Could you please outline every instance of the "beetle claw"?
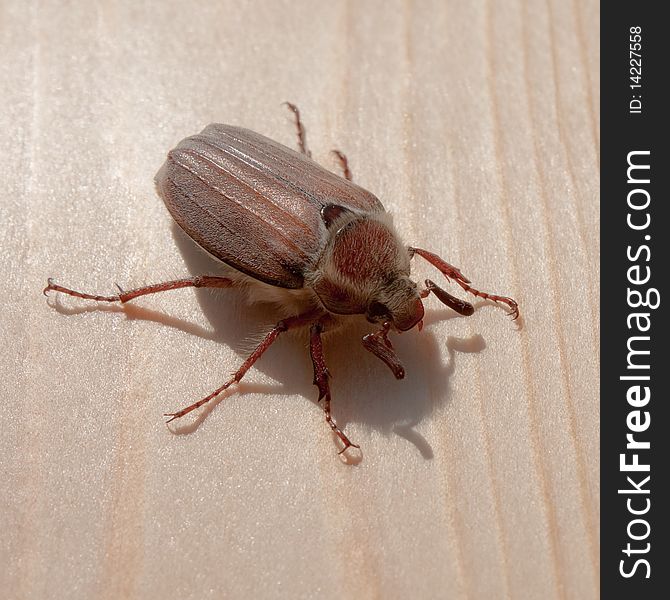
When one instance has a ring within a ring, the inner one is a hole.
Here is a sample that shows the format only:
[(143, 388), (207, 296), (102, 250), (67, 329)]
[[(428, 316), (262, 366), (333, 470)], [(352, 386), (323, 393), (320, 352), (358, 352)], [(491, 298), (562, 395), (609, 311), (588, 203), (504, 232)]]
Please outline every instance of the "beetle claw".
[(512, 320), (516, 320), (519, 318), (520, 314), (519, 308), (517, 302), (510, 298), (506, 298), (509, 302), (511, 309), (508, 315), (512, 317)]
[(360, 450), (360, 446), (348, 440), (346, 441), (349, 443), (345, 443), (344, 447), (338, 452), (338, 455), (342, 455), (345, 451), (352, 447)]
[(53, 278), (49, 277), (47, 281), (47, 285), (43, 290), (43, 294), (48, 297), (48, 291), (51, 291), (53, 288), (53, 282), (54, 282)]

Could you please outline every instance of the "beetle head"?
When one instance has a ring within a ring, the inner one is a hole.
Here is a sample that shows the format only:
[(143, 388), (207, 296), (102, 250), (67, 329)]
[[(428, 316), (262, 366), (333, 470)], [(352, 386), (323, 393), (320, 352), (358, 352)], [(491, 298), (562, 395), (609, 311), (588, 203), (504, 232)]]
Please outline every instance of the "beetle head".
[(418, 293), (416, 284), (407, 277), (400, 277), (386, 282), (378, 289), (377, 297), (368, 304), (365, 314), (367, 320), (372, 323), (382, 323), (390, 321), (397, 330), (402, 331), (409, 330), (422, 320), (424, 313), (424, 307)]
[(416, 285), (409, 277), (410, 267), (409, 253), (396, 234), (387, 213), (377, 213), (360, 216), (345, 209), (338, 211), (334, 221), (330, 222), (324, 218), (330, 235), (328, 242), (310, 282), (311, 286), (327, 310), (336, 314), (363, 314), (372, 323), (391, 322), (396, 329), (404, 331), (412, 328), (423, 319), (424, 310)]

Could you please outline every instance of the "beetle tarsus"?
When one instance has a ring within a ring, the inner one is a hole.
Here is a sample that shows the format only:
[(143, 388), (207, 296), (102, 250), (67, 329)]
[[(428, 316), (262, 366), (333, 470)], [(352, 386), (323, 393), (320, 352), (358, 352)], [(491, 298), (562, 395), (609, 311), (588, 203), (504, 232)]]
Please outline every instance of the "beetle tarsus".
[(193, 411), (199, 408), (220, 394), (233, 384), (239, 381), (237, 378), (238, 372), (231, 379), (204, 398), (174, 413), (165, 413), (164, 416), (172, 417), (165, 423), (167, 424), (176, 419), (180, 418)]
[(64, 287), (54, 283), (53, 277), (48, 279), (48, 284), (43, 291), (44, 295), (47, 296), (49, 291), (61, 292), (61, 293), (82, 299), (106, 302), (112, 302), (119, 301), (119, 296), (107, 296), (95, 295), (81, 292)]
[(506, 304), (511, 310), (508, 314), (512, 317), (512, 320), (516, 320), (520, 314), (518, 303), (513, 299), (509, 297), (495, 295), (477, 290), (466, 284), (463, 284), (458, 281), (456, 282), (466, 291), (478, 297), (498, 303)]
[(311, 158), (311, 152), (307, 149), (306, 140), (306, 131), (304, 126), (301, 120), (299, 108), (294, 104), (287, 101), (282, 104), (287, 106), (293, 113), (295, 118), (295, 124), (297, 131), (299, 148), (301, 153), (306, 155)]
[(341, 151), (337, 149), (334, 149), (330, 152), (337, 157), (340, 163), (343, 173), (343, 177), (349, 181), (352, 181), (352, 175), (346, 155)]

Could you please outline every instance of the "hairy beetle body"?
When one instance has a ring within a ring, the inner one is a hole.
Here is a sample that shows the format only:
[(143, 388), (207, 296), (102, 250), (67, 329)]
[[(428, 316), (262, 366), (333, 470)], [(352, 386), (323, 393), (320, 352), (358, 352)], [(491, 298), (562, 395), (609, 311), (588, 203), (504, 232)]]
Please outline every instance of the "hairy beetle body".
[(381, 324), (380, 330), (363, 336), (362, 345), (387, 365), (397, 379), (403, 379), (405, 372), (387, 334), (422, 326), (423, 300), (432, 292), (440, 301), (462, 315), (472, 315), (474, 308), (427, 279), (422, 290), (410, 279), (410, 260), (416, 253), (437, 268), (445, 277), (477, 297), (507, 304), (514, 318), (518, 317), (518, 304), (512, 299), (475, 290), (459, 270), (429, 251), (403, 245), (388, 214), (376, 196), (353, 183), (345, 155), (334, 150), (342, 164), (344, 177), (340, 177), (313, 162), (306, 148), (305, 135), (297, 107), (288, 104), (295, 115), (301, 152), (297, 152), (254, 132), (229, 125), (211, 124), (198, 134), (186, 138), (170, 151), (155, 179), (157, 191), (177, 224), (204, 250), (229, 266), (227, 277), (205, 275), (151, 285), (110, 296), (83, 293), (49, 282), (44, 292), (51, 290), (88, 300), (124, 303), (140, 296), (185, 287), (236, 287), (248, 290), (248, 298), (280, 304), (286, 316), (274, 326), (229, 381), (203, 399), (175, 413), (167, 413), (172, 421), (198, 408), (241, 379), (281, 333), (304, 327), (310, 327), (310, 352), (314, 369), (314, 382), (319, 391), (328, 425), (343, 444), (341, 452), (354, 445), (337, 426), (330, 412), (330, 393), (321, 337), (322, 332), (352, 315), (363, 315), (369, 322)]
[[(388, 308), (389, 315), (397, 314), (396, 327), (406, 331), (423, 317), (423, 308), (415, 285), (408, 281), (410, 256), (393, 228), (390, 216), (375, 196), (357, 185), (328, 171), (309, 158), (252, 131), (227, 125), (212, 124), (196, 135), (187, 138), (171, 151), (156, 177), (157, 190), (175, 220), (185, 232), (209, 253), (252, 279), (286, 290), (304, 290), (299, 293), (266, 292), (265, 296), (288, 307), (297, 305), (301, 311), (319, 307), (333, 314), (366, 314), (373, 303)], [(402, 276), (407, 279), (403, 291), (398, 281)]]

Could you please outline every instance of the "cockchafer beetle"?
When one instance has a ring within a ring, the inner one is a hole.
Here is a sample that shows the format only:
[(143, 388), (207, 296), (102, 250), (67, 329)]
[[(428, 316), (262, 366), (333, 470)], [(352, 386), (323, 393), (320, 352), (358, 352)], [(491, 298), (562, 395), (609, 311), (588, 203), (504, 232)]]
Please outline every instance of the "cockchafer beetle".
[(88, 300), (125, 303), (140, 296), (184, 287), (213, 288), (239, 287), (284, 306), (287, 316), (273, 327), (229, 381), (204, 398), (176, 412), (167, 414), (170, 423), (207, 403), (242, 378), (282, 332), (310, 326), (310, 349), (315, 381), (328, 425), (342, 442), (341, 453), (350, 447), (358, 448), (336, 424), (331, 414), (329, 375), (323, 352), (322, 333), (350, 315), (364, 315), (369, 322), (382, 325), (380, 329), (363, 337), (362, 345), (385, 363), (399, 380), (406, 373), (387, 335), (393, 331), (402, 332), (423, 324), (424, 309), (422, 301), (432, 292), (443, 304), (466, 316), (475, 312), (472, 305), (453, 296), (429, 279), (422, 290), (410, 278), (410, 259), (417, 254), (472, 295), (508, 305), (515, 320), (519, 315), (518, 303), (511, 298), (477, 291), (460, 271), (430, 251), (403, 245), (393, 226), (391, 218), (375, 195), (353, 183), (345, 154), (334, 150), (343, 170), (343, 178), (329, 171), (312, 160), (297, 106), (286, 102), (295, 117), (300, 153), (250, 130), (223, 124), (209, 124), (201, 133), (185, 138), (171, 151), (155, 178), (157, 191), (177, 224), (204, 250), (230, 267), (230, 276), (198, 276), (151, 285), (109, 296), (89, 294), (65, 288), (49, 280), (45, 293), (51, 290)]

